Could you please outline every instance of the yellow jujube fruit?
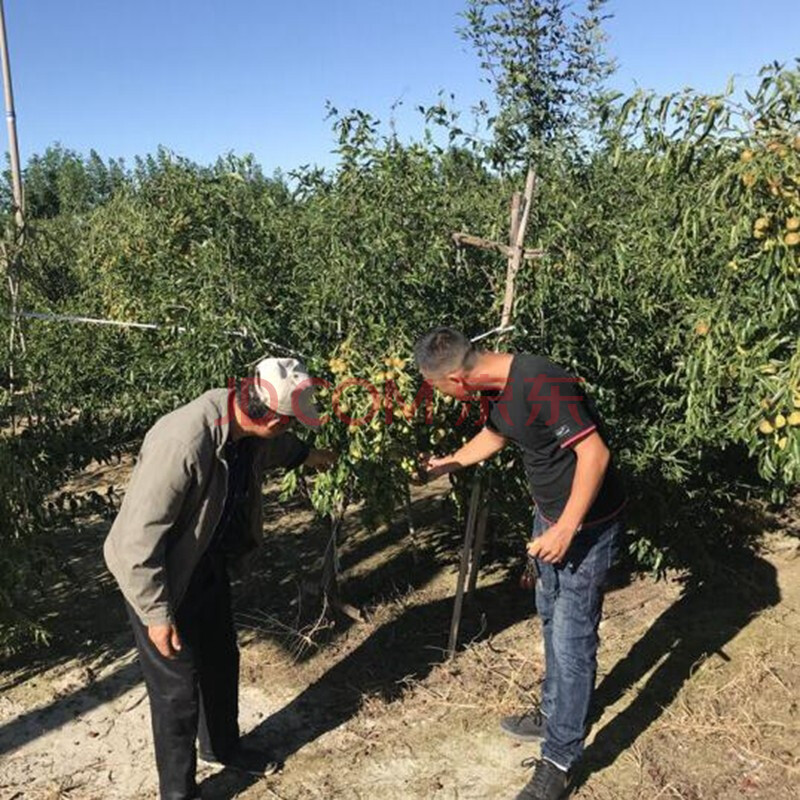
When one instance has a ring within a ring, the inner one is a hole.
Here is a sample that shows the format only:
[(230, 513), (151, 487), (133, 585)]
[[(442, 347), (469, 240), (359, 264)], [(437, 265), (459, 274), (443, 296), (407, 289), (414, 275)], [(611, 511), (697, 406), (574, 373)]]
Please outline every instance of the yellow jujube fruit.
[(401, 468), (408, 474), (413, 474), (416, 470), (416, 465), (413, 459), (407, 458), (403, 458), (401, 462)]
[(800, 233), (796, 232), (789, 232), (784, 237), (784, 243), (788, 246), (795, 246), (800, 243)]
[(786, 418), (783, 414), (779, 414), (775, 417), (774, 424), (774, 428), (779, 429), (784, 428), (787, 422)]
[(703, 320), (699, 320), (695, 326), (695, 333), (700, 336), (704, 336), (708, 334), (710, 327), (708, 323)]
[(749, 188), (753, 187), (756, 182), (756, 177), (754, 173), (746, 173), (741, 176), (741, 180), (744, 185)]
[(796, 426), (800, 426), (800, 411), (794, 411), (788, 416), (787, 421), (789, 425), (793, 427)]
[(765, 419), (760, 422), (758, 426), (758, 430), (763, 434), (768, 435), (773, 433), (774, 429), (772, 425), (769, 421)]
[(754, 156), (753, 150), (745, 149), (747, 150), (743, 150), (740, 156), (741, 161), (748, 162), (752, 160)]
[(349, 452), (351, 457), (356, 460), (361, 460), (363, 453), (360, 446), (356, 444), (350, 446)]
[(769, 227), (769, 219), (763, 216), (756, 219), (754, 223), (754, 228), (758, 230), (765, 229)]
[(785, 223), (785, 226), (788, 231), (796, 231), (800, 230), (800, 217), (788, 217)]
[(779, 439), (777, 443), (779, 448), (779, 449), (783, 450), (786, 446), (788, 441), (787, 437), (784, 436)]

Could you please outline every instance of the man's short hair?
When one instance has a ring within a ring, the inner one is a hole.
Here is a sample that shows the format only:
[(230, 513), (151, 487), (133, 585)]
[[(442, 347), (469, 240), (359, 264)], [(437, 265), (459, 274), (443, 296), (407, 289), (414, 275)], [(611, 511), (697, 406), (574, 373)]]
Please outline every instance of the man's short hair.
[(469, 339), (462, 333), (454, 328), (446, 327), (437, 327), (427, 333), (419, 339), (414, 348), (415, 361), (421, 372), (429, 375), (438, 376), (463, 369), (468, 371), (474, 366), (477, 350)]

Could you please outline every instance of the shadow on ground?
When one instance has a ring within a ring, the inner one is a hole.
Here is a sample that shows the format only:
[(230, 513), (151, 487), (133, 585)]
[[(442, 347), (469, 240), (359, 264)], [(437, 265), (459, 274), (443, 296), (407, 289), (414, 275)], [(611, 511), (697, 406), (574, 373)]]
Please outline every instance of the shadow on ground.
[(629, 705), (598, 730), (592, 743), (586, 750), (576, 777), (576, 789), (584, 784), (591, 773), (608, 767), (640, 737), (661, 715), (664, 709), (671, 704), (684, 684), (707, 659), (715, 654), (728, 661), (724, 647), (760, 613), (776, 605), (781, 599), (775, 567), (756, 555), (740, 553), (737, 558), (727, 557), (713, 578), (687, 580), (682, 596), (666, 610), (603, 679), (595, 692), (593, 719), (598, 720), (604, 709), (611, 706), (655, 668)]
[[(346, 722), (358, 713), (365, 698), (376, 695), (389, 702), (400, 699), (411, 682), (421, 680), (446, 659), (446, 648), (453, 598), (449, 597), (408, 608), (396, 619), (382, 626), (293, 700), (247, 735), (246, 743), (269, 749), (279, 760), (285, 760), (316, 739)], [(531, 615), (531, 597), (506, 582), (478, 589), (466, 610), (462, 625), (462, 640), (471, 641), (495, 634)], [(229, 770), (224, 770), (203, 782), (204, 796), (219, 798), (233, 797), (256, 781)]]
[[(724, 646), (758, 614), (780, 601), (775, 569), (745, 546), (719, 554), (713, 569), (694, 570), (686, 583), (682, 597), (671, 606), (602, 681), (596, 693), (596, 716), (656, 668), (631, 705), (603, 726), (586, 752), (578, 782), (580, 787), (591, 772), (609, 765), (656, 720), (700, 663), (716, 652), (724, 655)], [(405, 607), (398, 617), (378, 628), (290, 703), (249, 734), (285, 760), (315, 739), (354, 717), (367, 697), (377, 695), (391, 702), (401, 697), (409, 680), (423, 680), (443, 658), (452, 607), (452, 597)], [(41, 671), (75, 659), (96, 665), (110, 664), (129, 650), (132, 642), (119, 596), (102, 563), (101, 544), (109, 523), (95, 520), (61, 533), (58, 542), (66, 578), (37, 599), (34, 612), (45, 618), (54, 636), (52, 647), (32, 650), (0, 667), (13, 672), (12, 682), (32, 679)], [(356, 514), (349, 520), (350, 534), (342, 548), (342, 564), (350, 573), (343, 587), (346, 599), (364, 607), (424, 586), (439, 572), (457, 561), (461, 536), (440, 496), (423, 496), (413, 504), (413, 513), (422, 535), (409, 542), (404, 522), (365, 534)], [(270, 612), (285, 618), (305, 576), (314, 577), (328, 532), (309, 523), (302, 509), (275, 505), (274, 494), (267, 498), (267, 517), (273, 521), (252, 574), (238, 585), (236, 608)], [(76, 712), (111, 700), (140, 681), (138, 665), (128, 664), (85, 687), (56, 698), (47, 706), (0, 726), (0, 753), (7, 752), (73, 718)], [(462, 627), (462, 641), (498, 632), (531, 614), (531, 598), (507, 582), (479, 589)], [(250, 784), (225, 770), (205, 781), (211, 796), (231, 797)], [(502, 551), (487, 559), (486, 570), (507, 569), (514, 558)], [(337, 626), (331, 636), (341, 636), (347, 626)]]
[[(138, 663), (127, 663), (113, 670), (113, 666), (132, 649), (133, 639), (118, 591), (102, 560), (102, 543), (113, 515), (103, 519), (94, 514), (88, 519), (77, 516), (72, 527), (54, 532), (54, 543), (60, 558), (55, 581), (30, 603), (30, 614), (45, 623), (52, 637), (49, 646), (31, 647), (0, 664), (0, 689), (7, 690), (26, 682), (46, 680), (43, 674), (60, 667), (81, 670), (81, 687), (56, 690), (51, 701), (0, 725), (0, 754), (9, 753), (95, 707), (114, 700), (141, 681)], [(439, 496), (422, 496), (411, 507), (419, 532), (413, 544), (403, 540), (409, 535), (403, 522), (372, 532), (365, 531), (356, 512), (348, 521), (349, 534), (342, 549), (342, 563), (353, 575), (342, 585), (347, 600), (367, 607), (421, 587), (458, 558), (459, 533), (452, 528), (450, 517)], [(265, 498), (269, 531), (263, 547), (247, 577), (239, 582), (234, 592), (236, 611), (268, 612), (283, 620), (289, 620), (298, 575), (315, 578), (328, 533), (319, 526), (311, 524), (311, 514), (296, 504), (278, 505), (274, 489)], [(409, 651), (409, 660), (393, 652), (394, 665), (404, 674), (417, 672), (420, 659), (436, 657), (414, 645)], [(447, 630), (452, 600), (439, 603), (431, 611), (435, 619), (430, 623), (436, 630), (431, 645), (440, 646), (440, 634)], [(386, 633), (380, 634), (381, 648), (391, 647), (394, 636), (406, 637), (407, 629), (392, 623)], [(367, 655), (350, 663), (361, 664), (364, 693), (372, 690)], [(348, 625), (341, 621), (325, 635), (324, 645), (345, 634)], [(259, 634), (286, 647), (285, 636)], [(423, 627), (424, 612), (414, 611), (415, 625)], [(376, 679), (384, 692), (392, 681), (386, 676)], [(369, 560), (392, 547), (388, 558)], [(311, 615), (319, 613), (319, 605), (306, 611)], [(336, 684), (336, 672), (325, 686)]]
[[(138, 662), (132, 661), (121, 666), (99, 680), (89, 682), (85, 687), (59, 695), (49, 704), (24, 713), (4, 724), (0, 725), (0, 757), (12, 752), (48, 733), (72, 722), (77, 718), (100, 706), (113, 701), (142, 681), (141, 671)], [(134, 702), (137, 706), (143, 698), (137, 698)]]

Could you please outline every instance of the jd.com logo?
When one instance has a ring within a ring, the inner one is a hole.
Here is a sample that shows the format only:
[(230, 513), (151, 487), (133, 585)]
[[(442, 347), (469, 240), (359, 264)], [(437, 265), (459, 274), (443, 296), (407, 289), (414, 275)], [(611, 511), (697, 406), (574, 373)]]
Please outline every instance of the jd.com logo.
[[(318, 427), (331, 421), (331, 414), (312, 415), (302, 399), (314, 389), (332, 390), (331, 406), (333, 416), (349, 426), (369, 425), (383, 409), (383, 423), (390, 425), (401, 418), (409, 422), (416, 417), (420, 408), (424, 408), (424, 422), (429, 425), (433, 424), (433, 387), (428, 381), (424, 381), (410, 405), (405, 401), (394, 381), (387, 381), (380, 389), (368, 380), (351, 377), (334, 386), (324, 378), (309, 378), (294, 389), (291, 396), (291, 414), (282, 414), (271, 409), (280, 408), (279, 394), (274, 385), (259, 378), (251, 377), (239, 380), (240, 409), (250, 408), (250, 391), (268, 410), (262, 417), (250, 419), (257, 424), (263, 424), (279, 417), (294, 417), (307, 426)], [(578, 404), (585, 399), (581, 394), (561, 395), (560, 385), (582, 383), (583, 379), (575, 377), (557, 377), (541, 374), (531, 378), (525, 378), (523, 391), (527, 391), (528, 413), (523, 425), (530, 426), (536, 419), (548, 426), (564, 420), (562, 416), (563, 403), (574, 422), (579, 425), (586, 425), (585, 412)], [(471, 409), (477, 405), (478, 413), (474, 417), (476, 426), (482, 426), (487, 422), (492, 406), (510, 428), (521, 422), (512, 420), (508, 410), (514, 399), (513, 380), (508, 382), (504, 390), (491, 392), (479, 377), (470, 381), (472, 393), (468, 399), (459, 400), (461, 408), (456, 425), (462, 425), (469, 419)], [(360, 387), (370, 398), (370, 407), (366, 414), (355, 417), (348, 415), (350, 404), (342, 401), (343, 392), (351, 387)], [(228, 380), (229, 396), (229, 414), (217, 421), (217, 425), (229, 422), (237, 391), (237, 381), (232, 378)], [(541, 414), (544, 407), (548, 408), (549, 414)], [(401, 413), (395, 417), (395, 408)]]

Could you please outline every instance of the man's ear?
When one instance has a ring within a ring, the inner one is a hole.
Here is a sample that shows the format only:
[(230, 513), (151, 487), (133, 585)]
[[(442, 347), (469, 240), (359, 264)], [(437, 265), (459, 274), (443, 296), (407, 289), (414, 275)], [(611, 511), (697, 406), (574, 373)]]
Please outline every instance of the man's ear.
[(456, 372), (455, 371), (446, 375), (447, 380), (461, 387), (465, 387), (465, 377), (464, 373), (460, 371)]
[(280, 429), (284, 424), (284, 418), (278, 414), (273, 414), (267, 423), (267, 427), (270, 432)]

